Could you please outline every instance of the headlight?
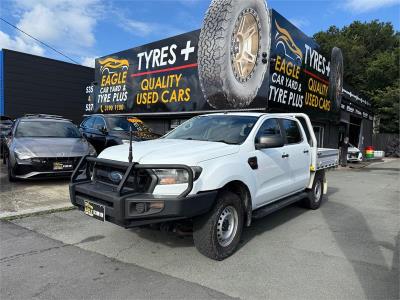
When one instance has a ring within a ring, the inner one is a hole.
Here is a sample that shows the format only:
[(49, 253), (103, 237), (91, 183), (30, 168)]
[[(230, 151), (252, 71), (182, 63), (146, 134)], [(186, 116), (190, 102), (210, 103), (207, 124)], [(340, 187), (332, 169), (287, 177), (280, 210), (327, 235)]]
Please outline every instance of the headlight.
[[(152, 170), (154, 171), (159, 180), (159, 185), (163, 185), (178, 184), (188, 183), (189, 176), (187, 171), (183, 169), (156, 169)], [(199, 177), (201, 173), (202, 169), (199, 167), (190, 167), (193, 171), (194, 175), (193, 181), (197, 180)]]
[(15, 149), (14, 152), (17, 158), (21, 160), (28, 160), (35, 156), (32, 152), (23, 150), (24, 149)]

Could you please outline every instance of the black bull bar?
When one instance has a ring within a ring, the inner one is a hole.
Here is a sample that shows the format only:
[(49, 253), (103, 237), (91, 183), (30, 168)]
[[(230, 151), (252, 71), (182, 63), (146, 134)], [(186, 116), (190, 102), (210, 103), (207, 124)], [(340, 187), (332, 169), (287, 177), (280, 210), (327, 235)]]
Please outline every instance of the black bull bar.
[[(72, 204), (83, 210), (85, 201), (93, 202), (105, 206), (105, 220), (124, 227), (131, 227), (176, 220), (191, 218), (205, 213), (213, 207), (217, 196), (218, 191), (212, 191), (200, 192), (196, 194), (189, 195), (193, 188), (194, 172), (190, 166), (179, 164), (143, 164), (123, 162), (106, 159), (101, 159), (87, 156), (82, 158), (72, 175), (70, 186), (70, 195)], [(187, 171), (188, 175), (188, 185), (186, 189), (178, 195), (153, 195), (154, 189), (158, 183), (158, 178), (153, 171), (150, 171), (152, 179), (149, 187), (143, 192), (138, 192), (131, 186), (127, 188), (126, 185), (130, 176), (136, 171), (143, 170), (152, 170), (155, 169), (179, 169)], [(105, 184), (97, 181), (96, 176), (92, 176), (96, 170), (94, 169), (100, 165), (111, 168), (126, 169), (122, 178), (118, 185)], [(139, 203), (153, 203), (155, 202), (163, 202), (163, 208), (158, 211), (139, 214), (132, 209)]]

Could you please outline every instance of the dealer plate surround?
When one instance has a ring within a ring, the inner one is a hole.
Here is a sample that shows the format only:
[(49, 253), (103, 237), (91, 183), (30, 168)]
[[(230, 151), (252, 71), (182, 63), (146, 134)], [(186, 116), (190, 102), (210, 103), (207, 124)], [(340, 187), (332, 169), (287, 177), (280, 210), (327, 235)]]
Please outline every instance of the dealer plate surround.
[(101, 205), (85, 200), (84, 203), (84, 213), (87, 215), (96, 219), (104, 222), (105, 220), (105, 207), (102, 205)]

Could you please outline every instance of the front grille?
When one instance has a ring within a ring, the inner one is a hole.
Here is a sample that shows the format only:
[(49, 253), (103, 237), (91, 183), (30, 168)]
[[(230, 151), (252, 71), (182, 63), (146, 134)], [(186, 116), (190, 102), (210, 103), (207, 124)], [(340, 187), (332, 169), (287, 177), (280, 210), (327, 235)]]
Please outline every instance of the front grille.
[[(46, 172), (67, 174), (69, 174), (65, 172), (71, 172), (77, 165), (82, 157), (68, 157), (64, 158), (32, 158), (30, 164), (17, 164), (14, 171), (16, 175), (23, 175), (27, 174), (31, 172)], [(55, 163), (58, 163), (59, 169), (55, 168)], [(71, 167), (61, 168), (61, 166), (68, 166), (71, 165)]]
[[(126, 172), (127, 168), (120, 168), (102, 165), (95, 165), (94, 177), (96, 181), (107, 184), (107, 185), (118, 186), (122, 177), (123, 177)], [(148, 192), (150, 188), (153, 179), (151, 175), (148, 170), (132, 170), (131, 174), (128, 178), (124, 187), (125, 188), (131, 191), (140, 192)], [(116, 176), (111, 176), (115, 173), (119, 173), (119, 178)]]

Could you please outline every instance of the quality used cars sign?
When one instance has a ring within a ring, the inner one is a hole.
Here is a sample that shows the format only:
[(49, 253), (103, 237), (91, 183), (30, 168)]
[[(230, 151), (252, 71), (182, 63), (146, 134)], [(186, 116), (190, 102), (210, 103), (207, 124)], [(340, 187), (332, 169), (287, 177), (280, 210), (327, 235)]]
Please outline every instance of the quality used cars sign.
[[(148, 113), (193, 112), (240, 109), (255, 110), (263, 110), (270, 108), (277, 110), (305, 112), (311, 114), (325, 115), (327, 119), (335, 118), (340, 107), (337, 102), (333, 101), (330, 93), (331, 61), (319, 53), (319, 46), (273, 9), (267, 15), (264, 7), (258, 11), (251, 9), (244, 9), (239, 15), (231, 31), (220, 33), (206, 25), (212, 15), (206, 17), (202, 29), (176, 36), (97, 59), (95, 74), (97, 84), (94, 88), (92, 96), (94, 112), (109, 113)], [(219, 38), (224, 35), (225, 40)]]

